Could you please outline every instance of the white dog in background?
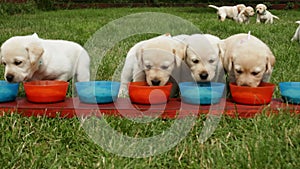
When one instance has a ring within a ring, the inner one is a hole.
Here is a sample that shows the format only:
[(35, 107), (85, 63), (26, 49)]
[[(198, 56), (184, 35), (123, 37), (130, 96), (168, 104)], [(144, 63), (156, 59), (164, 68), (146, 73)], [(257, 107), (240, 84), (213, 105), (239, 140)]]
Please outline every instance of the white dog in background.
[(233, 35), (223, 40), (219, 43), (220, 51), (220, 56), (222, 60), (224, 68), (228, 74), (230, 82), (236, 82), (240, 86), (244, 86), (257, 87), (262, 81), (267, 82), (269, 81), (275, 62), (275, 58), (272, 52), (268, 46), (263, 42), (250, 34), (239, 34)]
[(300, 21), (296, 21), (295, 23), (299, 24), (299, 25), (294, 34), (291, 40), (292, 41), (299, 41), (300, 43)]
[[(179, 73), (179, 69), (181, 65), (181, 61), (185, 55), (186, 45), (180, 42), (173, 39), (169, 34), (165, 34), (148, 40), (142, 41), (136, 44), (131, 48), (127, 54), (124, 67), (123, 67), (121, 75), (121, 84), (119, 92), (119, 96), (124, 97), (128, 96), (128, 83), (132, 81), (145, 81), (151, 86), (161, 86), (165, 85), (169, 81), (176, 82), (180, 81)], [(172, 93), (174, 94), (176, 86), (173, 82), (173, 86)]]
[(278, 19), (280, 18), (274, 15), (270, 12), (267, 10), (267, 6), (263, 4), (258, 4), (256, 7), (257, 18), (256, 21), (258, 23), (266, 23), (266, 24), (268, 23), (273, 24), (274, 20), (275, 19), (273, 18)]
[(208, 7), (213, 8), (217, 10), (217, 14), (219, 18), (219, 20), (223, 22), (227, 18), (232, 19), (236, 21), (237, 21), (237, 17), (240, 12), (247, 7), (243, 4), (237, 4), (239, 5), (231, 6), (224, 6), (218, 7), (214, 5), (208, 5)]
[(5, 71), (4, 78), (9, 82), (19, 82), (37, 80), (58, 80), (69, 81), (75, 74), (77, 81), (90, 81), (90, 57), (84, 48), (78, 44), (73, 42), (62, 40), (47, 40), (39, 38), (37, 34), (32, 35), (22, 36), (16, 36), (9, 39), (2, 44), (1, 49), (1, 61), (5, 66)]
[(238, 15), (237, 20), (238, 23), (242, 23), (249, 24), (250, 22), (250, 17), (254, 16), (255, 13), (253, 8), (251, 6), (247, 6), (246, 8), (241, 11)]
[(191, 35), (180, 35), (173, 37), (182, 41), (187, 44), (186, 55), (184, 60), (189, 70), (182, 70), (191, 73), (191, 75), (195, 81), (200, 82), (216, 81), (219, 80), (220, 73), (223, 68), (222, 63), (219, 58), (219, 51), (218, 44), (221, 39), (213, 35), (207, 34), (195, 34)]

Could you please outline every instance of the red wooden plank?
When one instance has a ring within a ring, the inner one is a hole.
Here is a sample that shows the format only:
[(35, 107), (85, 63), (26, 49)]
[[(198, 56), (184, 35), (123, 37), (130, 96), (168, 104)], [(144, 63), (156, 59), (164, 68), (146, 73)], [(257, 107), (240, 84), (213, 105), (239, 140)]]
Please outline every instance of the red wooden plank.
[(40, 116), (53, 117), (72, 118), (78, 116), (90, 116), (94, 115), (99, 116), (106, 115), (121, 116), (127, 118), (134, 118), (147, 116), (161, 118), (179, 118), (189, 116), (197, 116), (200, 114), (208, 114), (219, 115), (224, 114), (232, 117), (247, 118), (251, 118), (262, 112), (273, 114), (277, 113), (281, 110), (283, 110), (295, 113), (300, 113), (300, 105), (296, 105), (284, 103), (279, 99), (273, 99), (269, 105), (260, 105), (256, 106), (252, 105), (246, 105), (236, 104), (228, 100), (222, 100), (221, 103), (214, 105), (193, 105), (184, 103), (179, 99), (172, 99), (166, 104), (150, 105), (132, 104), (129, 99), (119, 98), (115, 103), (101, 104), (87, 104), (80, 102), (78, 98), (66, 98), (66, 101), (55, 103), (32, 103), (26, 100), (26, 98), (18, 98), (12, 102), (0, 103), (0, 116), (2, 116), (6, 113), (17, 112), (24, 116)]

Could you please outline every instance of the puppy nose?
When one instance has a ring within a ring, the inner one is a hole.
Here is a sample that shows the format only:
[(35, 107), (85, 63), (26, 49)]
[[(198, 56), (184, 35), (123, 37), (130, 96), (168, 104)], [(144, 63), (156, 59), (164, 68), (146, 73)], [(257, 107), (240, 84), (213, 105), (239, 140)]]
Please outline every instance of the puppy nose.
[(202, 80), (206, 80), (208, 77), (208, 73), (207, 72), (203, 72), (199, 75)]
[(7, 76), (6, 74), (6, 79), (8, 82), (12, 82), (14, 78), (14, 76), (10, 74), (8, 74)]
[(155, 86), (159, 86), (159, 85), (161, 81), (156, 79), (155, 80), (151, 80), (152, 85)]

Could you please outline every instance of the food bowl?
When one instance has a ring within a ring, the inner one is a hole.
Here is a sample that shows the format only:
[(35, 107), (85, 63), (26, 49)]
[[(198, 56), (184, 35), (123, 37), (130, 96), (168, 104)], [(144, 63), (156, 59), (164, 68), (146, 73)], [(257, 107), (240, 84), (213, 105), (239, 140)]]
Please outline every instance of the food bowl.
[(283, 100), (289, 103), (296, 104), (300, 104), (300, 82), (280, 82), (279, 85), (279, 87), (281, 94)]
[(19, 87), (19, 83), (9, 83), (3, 80), (1, 80), (0, 83), (0, 102), (5, 102), (14, 101), (16, 98), (18, 93)]
[(120, 82), (106, 81), (92, 81), (88, 82), (76, 82), (75, 84), (78, 95), (81, 102), (86, 103), (110, 103), (116, 100), (117, 98), (120, 86)]
[(24, 87), (26, 96), (28, 101), (38, 103), (50, 103), (64, 101), (65, 99), (69, 83), (64, 81), (55, 81), (45, 80), (43, 81), (38, 81), (24, 82)]
[(257, 105), (269, 104), (271, 102), (273, 93), (275, 89), (275, 84), (263, 82), (257, 87), (241, 86), (237, 86), (237, 84), (235, 83), (230, 83), (229, 85), (231, 93), (232, 99), (235, 102), (240, 104)]
[(128, 85), (129, 95), (131, 102), (141, 104), (162, 104), (168, 102), (170, 95), (170, 94), (172, 87), (172, 83), (167, 83), (166, 85), (162, 86), (150, 86), (145, 82), (130, 82)]
[(219, 103), (223, 95), (225, 85), (224, 83), (212, 82), (183, 82), (179, 83), (179, 85), (180, 90), (181, 94), (181, 98), (185, 103), (194, 104), (199, 104), (204, 105), (215, 104)]

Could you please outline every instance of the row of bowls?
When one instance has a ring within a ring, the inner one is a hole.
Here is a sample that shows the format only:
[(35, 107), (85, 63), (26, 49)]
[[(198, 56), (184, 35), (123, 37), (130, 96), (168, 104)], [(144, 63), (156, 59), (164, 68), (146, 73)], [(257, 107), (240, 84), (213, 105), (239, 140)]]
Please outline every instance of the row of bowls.
[[(189, 82), (183, 82), (178, 84), (183, 102), (191, 104), (200, 104), (202, 105), (215, 104), (219, 103), (224, 94), (225, 84), (214, 82), (203, 83)], [(76, 82), (75, 84), (77, 93), (81, 102), (86, 103), (100, 103), (100, 104), (113, 102), (117, 99), (120, 86), (120, 82), (108, 81), (91, 81), (89, 82)], [(63, 101), (65, 100), (69, 82), (59, 81), (33, 81), (31, 82), (24, 82), (24, 88), (27, 99), (32, 102), (39, 103), (49, 103)], [(275, 89), (275, 85), (271, 83), (261, 83), (259, 87), (252, 87), (238, 86), (234, 83), (229, 83), (232, 99), (234, 102), (242, 104), (255, 105), (268, 104), (272, 100), (272, 96)], [(171, 92), (172, 84), (168, 83), (164, 86), (148, 86), (146, 82), (131, 82), (128, 86), (129, 94), (130, 98), (133, 103), (146, 104), (157, 104), (166, 103), (168, 100)], [(300, 104), (300, 82), (281, 82), (279, 85), (281, 95), (284, 101), (295, 104)], [(8, 83), (5, 81), (0, 81), (0, 102), (14, 101), (18, 95), (19, 83)]]

